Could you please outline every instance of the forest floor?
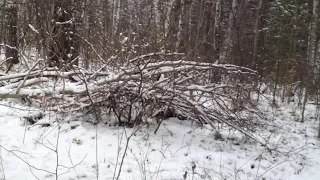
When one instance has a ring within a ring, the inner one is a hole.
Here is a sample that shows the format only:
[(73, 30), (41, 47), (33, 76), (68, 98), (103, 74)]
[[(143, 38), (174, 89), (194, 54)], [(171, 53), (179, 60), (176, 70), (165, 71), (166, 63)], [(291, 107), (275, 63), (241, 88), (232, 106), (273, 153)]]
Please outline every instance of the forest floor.
[[(8, 101), (0, 101), (0, 180), (18, 180), (47, 179), (72, 180), (80, 179), (93, 180), (98, 178), (102, 180), (114, 179), (133, 180), (181, 180), (186, 179), (193, 180), (208, 179), (243, 180), (320, 180), (320, 141), (317, 137), (318, 122), (314, 120), (315, 108), (312, 104), (307, 105), (306, 119), (304, 123), (297, 122), (300, 112), (299, 108), (289, 104), (280, 104), (278, 108), (273, 108), (263, 101), (260, 106), (270, 119), (274, 122), (273, 126), (259, 130), (259, 135), (268, 141), (268, 147), (263, 146), (259, 143), (245, 137), (237, 132), (231, 131), (227, 128), (220, 129), (218, 133), (206, 126), (202, 127), (187, 121), (180, 121), (174, 118), (164, 121), (158, 132), (154, 134), (155, 126), (145, 127), (138, 129), (132, 129), (120, 127), (110, 127), (100, 123), (96, 129), (92, 124), (76, 121), (68, 123), (54, 124), (48, 127), (34, 126), (24, 126), (23, 117), (38, 110)], [(48, 113), (41, 121), (50, 121), (56, 115)]]

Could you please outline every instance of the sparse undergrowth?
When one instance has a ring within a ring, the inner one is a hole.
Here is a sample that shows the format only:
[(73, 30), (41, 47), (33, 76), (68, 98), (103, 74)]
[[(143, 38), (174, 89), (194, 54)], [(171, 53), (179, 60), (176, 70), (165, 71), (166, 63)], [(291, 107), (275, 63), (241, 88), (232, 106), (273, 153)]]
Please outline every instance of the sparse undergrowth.
[[(91, 123), (72, 121), (68, 123), (61, 123), (57, 129), (58, 122), (52, 123), (50, 127), (30, 126), (25, 133), (24, 145), (22, 139), (24, 126), (14, 125), (20, 118), (33, 111), (22, 111), (16, 114), (14, 108), (26, 108), (15, 103), (9, 107), (1, 106), (0, 111), (2, 157), (4, 170), (6, 177), (18, 178), (19, 175), (10, 170), (18, 164), (18, 169), (29, 179), (36, 177), (40, 179), (56, 179), (55, 168), (57, 157), (54, 152), (57, 147), (58, 151), (58, 179), (96, 179), (97, 173), (100, 179), (117, 179), (119, 173), (119, 179), (144, 179), (148, 180), (165, 179), (186, 179), (190, 180), (211, 179), (234, 179), (261, 180), (288, 179), (293, 180), (303, 178), (314, 180), (319, 177), (312, 169), (317, 169), (317, 165), (320, 159), (318, 141), (316, 137), (316, 126), (312, 121), (314, 105), (307, 105), (307, 120), (304, 124), (294, 121), (292, 114), (292, 107), (285, 105), (275, 110), (265, 102), (259, 105), (263, 111), (275, 112), (269, 116), (273, 117), (273, 125), (259, 130), (257, 134), (267, 142), (268, 147), (262, 145), (236, 130), (228, 128), (228, 126), (220, 126), (220, 130), (214, 130), (208, 125), (200, 126), (190, 121), (181, 121), (176, 118), (171, 118), (162, 122), (156, 135), (153, 130), (157, 127), (154, 123), (141, 128), (113, 127), (100, 123), (95, 126)], [(57, 118), (57, 114), (47, 114), (38, 123), (48, 121), (52, 118)], [(16, 156), (18, 156), (28, 161), (23, 161)], [(16, 150), (23, 151), (24, 153), (15, 152)], [(7, 129), (14, 128), (14, 132)], [(59, 141), (59, 146), (54, 145)], [(96, 162), (96, 151), (98, 160)], [(97, 140), (98, 147), (95, 146)]]

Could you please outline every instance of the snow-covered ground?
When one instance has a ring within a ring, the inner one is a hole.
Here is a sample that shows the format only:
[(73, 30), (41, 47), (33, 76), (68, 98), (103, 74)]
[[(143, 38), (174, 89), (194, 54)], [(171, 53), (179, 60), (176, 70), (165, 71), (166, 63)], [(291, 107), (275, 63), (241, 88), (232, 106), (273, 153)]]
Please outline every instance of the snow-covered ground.
[[(201, 179), (250, 180), (320, 180), (320, 142), (317, 138), (317, 129), (318, 123), (314, 121), (315, 108), (311, 105), (307, 106), (307, 118), (305, 123), (295, 122), (299, 118), (300, 110), (289, 105), (281, 105), (277, 110), (265, 105), (264, 110), (276, 125), (257, 132), (268, 141), (268, 148), (235, 132), (220, 128), (219, 133), (207, 127), (201, 127), (186, 121), (180, 121), (174, 118), (164, 121), (156, 135), (154, 134), (155, 126), (145, 127), (141, 129), (126, 129), (100, 124), (96, 130), (91, 124), (76, 122), (59, 124), (54, 124), (49, 127), (31, 126), (24, 126), (23, 117), (37, 110), (6, 101), (0, 101), (0, 180), (8, 180), (57, 179), (62, 180), (83, 179), (90, 180), (97, 179), (97, 173), (102, 180), (115, 179), (138, 180), (159, 180), (188, 179), (192, 180)], [(56, 118), (55, 114), (46, 113), (43, 121), (51, 121)], [(124, 151), (126, 155), (123, 159)]]

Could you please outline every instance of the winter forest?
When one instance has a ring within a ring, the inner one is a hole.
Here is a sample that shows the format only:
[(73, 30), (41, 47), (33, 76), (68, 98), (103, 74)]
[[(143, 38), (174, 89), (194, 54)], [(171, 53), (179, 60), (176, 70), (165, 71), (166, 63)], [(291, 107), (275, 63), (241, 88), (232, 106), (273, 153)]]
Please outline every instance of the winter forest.
[(44, 179), (55, 180), (209, 180), (316, 180), (320, 178), (320, 0), (0, 0), (0, 180)]

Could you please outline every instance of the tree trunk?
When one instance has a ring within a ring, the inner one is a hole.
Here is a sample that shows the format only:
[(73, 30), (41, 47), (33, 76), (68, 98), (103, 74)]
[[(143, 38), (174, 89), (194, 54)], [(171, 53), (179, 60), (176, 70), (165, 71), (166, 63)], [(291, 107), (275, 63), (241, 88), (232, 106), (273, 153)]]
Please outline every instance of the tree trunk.
[(203, 44), (203, 54), (206, 62), (210, 62), (213, 63), (215, 59), (215, 51), (214, 40), (215, 36), (214, 33), (215, 19), (214, 17), (216, 9), (216, 0), (212, 0), (214, 1), (207, 0), (206, 2), (205, 0), (204, 15), (204, 23)]
[(77, 59), (79, 54), (79, 43), (76, 32), (75, 24), (75, 20), (70, 10), (70, 5), (65, 1), (61, 1), (57, 0), (54, 5), (54, 13), (55, 13), (53, 21), (53, 26), (52, 41), (50, 45), (49, 60), (49, 67), (56, 67), (66, 69), (70, 69), (73, 64), (79, 64)]
[[(5, 32), (6, 24), (5, 17), (6, 19), (6, 14), (5, 12), (7, 11), (3, 10), (2, 10), (2, 14), (0, 15), (2, 15), (1, 26), (0, 43), (6, 44), (4, 43), (6, 43), (5, 40)], [(3, 9), (6, 7), (6, 0), (3, 0), (3, 1), (2, 5)], [(0, 55), (2, 51), (2, 47), (0, 47)]]
[(224, 63), (226, 63), (228, 59), (229, 62), (229, 55), (232, 48), (233, 42), (232, 35), (233, 35), (235, 19), (236, 9), (238, 5), (237, 0), (232, 0), (232, 4), (231, 9), (229, 14), (228, 25), (227, 27), (225, 39), (223, 43), (223, 48), (220, 53), (219, 60)]
[(120, 3), (119, 18), (118, 31), (117, 32), (118, 34), (122, 33), (127, 34), (129, 33), (129, 19), (130, 19), (128, 11), (129, 11), (128, 2), (127, 0), (120, 0)]
[(11, 59), (7, 61), (8, 63), (7, 73), (12, 68), (14, 64), (18, 64), (19, 63), (18, 50), (18, 44), (19, 46), (18, 37), (18, 11), (16, 6), (14, 6), (10, 5), (10, 6), (6, 8), (6, 12), (7, 28), (7, 44), (5, 52), (6, 52), (6, 59)]
[(256, 18), (254, 30), (254, 39), (253, 56), (253, 62), (254, 60), (256, 67), (255, 66), (255, 70), (256, 68), (261, 76), (261, 63), (259, 50), (261, 45), (262, 37), (263, 39), (263, 34), (262, 29), (264, 25), (262, 17), (263, 15), (263, 8), (265, 8), (264, 5), (265, 0), (260, 0), (258, 6), (256, 14)]
[[(310, 31), (308, 49), (308, 58), (310, 63), (313, 64), (313, 73), (314, 77), (316, 77), (318, 73), (319, 75), (320, 61), (318, 56), (317, 58), (317, 52), (318, 40), (317, 36), (318, 24), (318, 7), (319, 3), (318, 0), (313, 0), (313, 6), (312, 15), (313, 15), (311, 24), (310, 25)], [(315, 85), (315, 82), (314, 83)]]
[(221, 48), (221, 23), (220, 25), (221, 19), (221, 0), (216, 0), (215, 8), (214, 23), (214, 37), (213, 42), (215, 54), (215, 59), (218, 60), (219, 60), (219, 56)]
[(185, 46), (184, 42), (185, 38), (185, 20), (184, 18), (186, 6), (185, 8), (185, 0), (179, 0), (181, 4), (181, 8), (179, 14), (180, 14), (179, 17), (178, 31), (177, 35), (176, 52), (183, 53), (185, 52)]

